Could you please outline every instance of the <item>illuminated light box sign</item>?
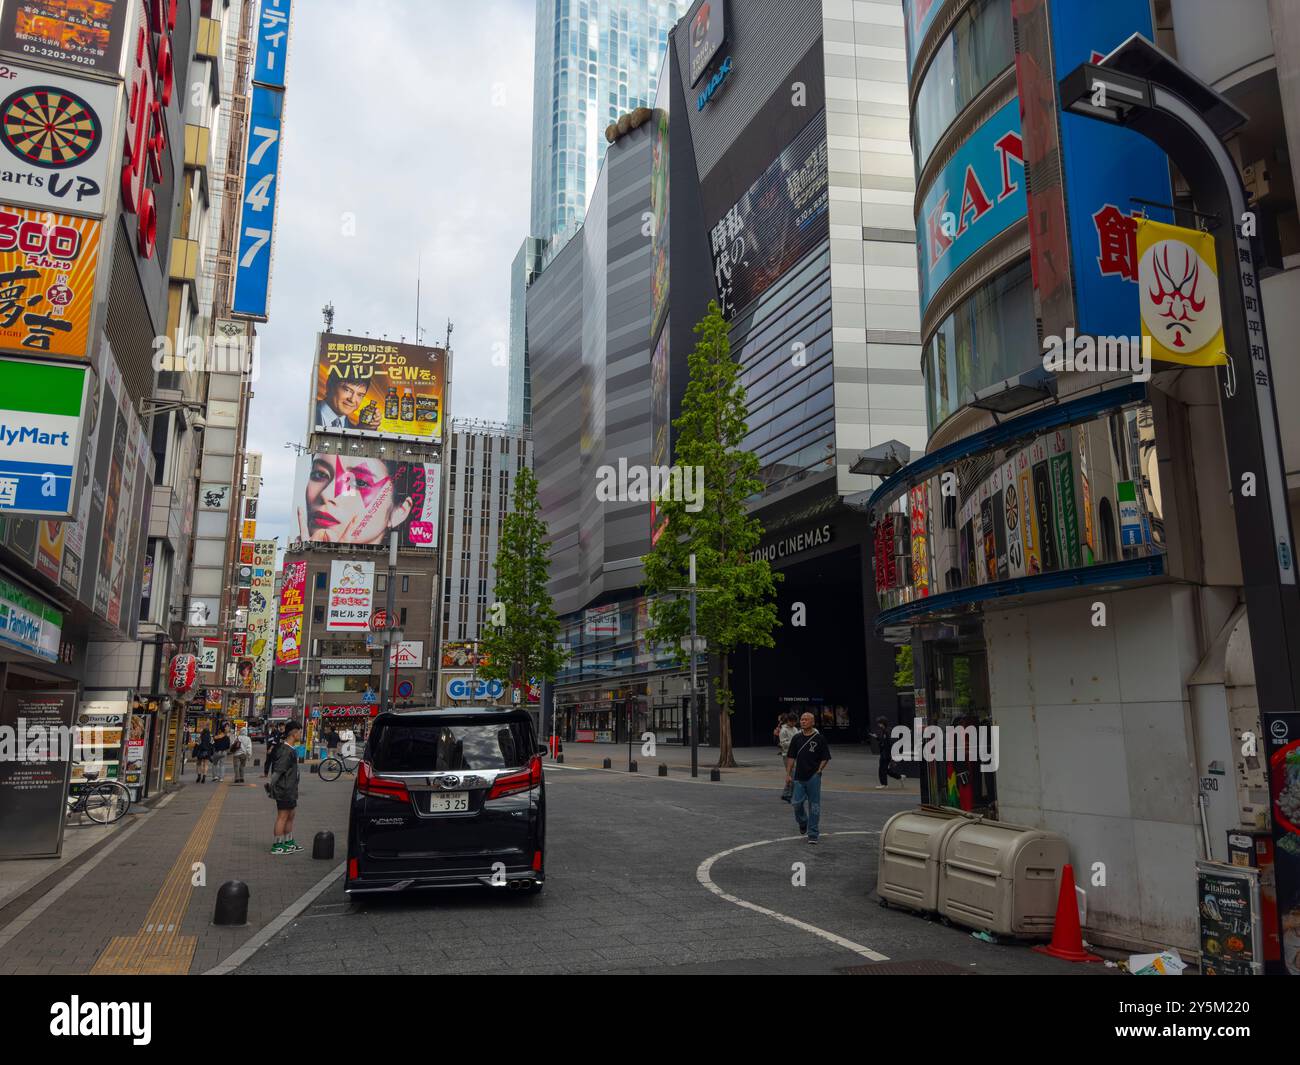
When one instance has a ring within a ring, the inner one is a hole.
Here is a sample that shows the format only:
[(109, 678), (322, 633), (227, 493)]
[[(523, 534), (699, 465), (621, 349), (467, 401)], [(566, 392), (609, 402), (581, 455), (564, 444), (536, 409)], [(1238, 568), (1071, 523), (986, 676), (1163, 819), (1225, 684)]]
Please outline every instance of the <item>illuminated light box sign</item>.
[(1027, 205), (1024, 184), (1023, 150), (1017, 99), (1013, 99), (988, 118), (971, 136), (937, 176), (925, 195), (917, 221), (917, 240), (922, 314), (936, 291), (965, 262), (987, 242), (1026, 215)]
[(47, 518), (73, 517), (74, 491), (82, 446), (82, 415), (87, 403), (88, 375), (86, 367), (0, 358), (0, 514), (37, 515)]

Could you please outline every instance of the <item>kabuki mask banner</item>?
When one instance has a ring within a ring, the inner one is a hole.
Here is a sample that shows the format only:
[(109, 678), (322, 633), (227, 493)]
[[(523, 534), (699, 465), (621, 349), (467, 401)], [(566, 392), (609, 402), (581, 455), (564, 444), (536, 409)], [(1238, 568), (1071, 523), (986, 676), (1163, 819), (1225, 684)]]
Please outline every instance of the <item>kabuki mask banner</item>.
[(1209, 233), (1139, 218), (1137, 228), (1138, 282), (1142, 337), (1150, 337), (1152, 358), (1192, 366), (1225, 365), (1226, 360), (1214, 240)]

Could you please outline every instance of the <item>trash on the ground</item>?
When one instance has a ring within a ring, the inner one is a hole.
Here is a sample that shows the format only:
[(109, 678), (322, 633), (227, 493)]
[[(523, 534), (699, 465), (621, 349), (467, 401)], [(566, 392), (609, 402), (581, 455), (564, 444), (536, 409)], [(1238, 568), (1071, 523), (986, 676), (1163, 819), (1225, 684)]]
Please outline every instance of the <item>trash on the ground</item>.
[(1128, 970), (1135, 975), (1181, 975), (1186, 966), (1176, 951), (1167, 949), (1158, 953), (1131, 955), (1128, 960)]
[(1112, 968), (1120, 968), (1119, 964), (1112, 960), (1106, 959), (1104, 962), (1105, 967)]
[(997, 944), (998, 940), (987, 931), (972, 932), (971, 937), (985, 942)]

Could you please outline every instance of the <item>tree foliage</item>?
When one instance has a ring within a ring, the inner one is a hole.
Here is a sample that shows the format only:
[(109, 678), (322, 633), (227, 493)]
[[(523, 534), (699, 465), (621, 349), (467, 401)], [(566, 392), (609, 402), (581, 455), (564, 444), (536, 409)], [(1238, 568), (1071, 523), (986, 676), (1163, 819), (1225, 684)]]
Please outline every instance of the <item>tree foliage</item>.
[(504, 517), (496, 562), (495, 602), (480, 636), (480, 647), (489, 660), (477, 670), (484, 679), (503, 681), (526, 692), (529, 679), (553, 679), (565, 662), (557, 644), (561, 628), (547, 586), (550, 567), (548, 529), (540, 514), (536, 476), (525, 466), (515, 477), (511, 511)]
[(747, 406), (738, 366), (731, 355), (727, 325), (715, 300), (710, 302), (707, 316), (694, 328), (700, 338), (689, 358), (689, 379), (675, 427), (674, 465), (699, 470), (703, 488), (698, 510), (686, 499), (659, 499), (656, 506), (666, 525), (644, 561), (646, 590), (652, 595), (650, 640), (674, 646), (680, 663), (690, 664), (679, 642), (690, 633), (688, 596), (671, 591), (688, 585), (690, 554), (696, 556), (697, 600), (697, 633), (707, 641), (710, 654), (719, 656), (719, 688), (716, 694), (721, 711), (720, 766), (735, 765), (731, 754), (729, 656), (738, 646), (773, 647), (772, 631), (777, 625), (774, 575), (767, 560), (750, 557), (761, 541), (762, 524), (748, 512), (747, 501), (762, 490), (757, 456), (741, 448), (747, 433)]

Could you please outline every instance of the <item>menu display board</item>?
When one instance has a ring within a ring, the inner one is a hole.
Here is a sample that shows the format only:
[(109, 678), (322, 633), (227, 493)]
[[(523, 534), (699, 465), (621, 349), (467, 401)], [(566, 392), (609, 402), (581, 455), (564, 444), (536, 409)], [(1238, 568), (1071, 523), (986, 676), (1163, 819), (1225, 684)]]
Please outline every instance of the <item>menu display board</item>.
[(1197, 861), (1197, 891), (1203, 975), (1260, 975), (1263, 971), (1260, 926), (1260, 896), (1259, 873), (1257, 869), (1210, 861)]
[(128, 720), (128, 703), (125, 696), (119, 699), (87, 701), (82, 703), (76, 721), (73, 738), (73, 751), (70, 785), (75, 795), (88, 783), (106, 780), (123, 780), (123, 761), (126, 748)]

